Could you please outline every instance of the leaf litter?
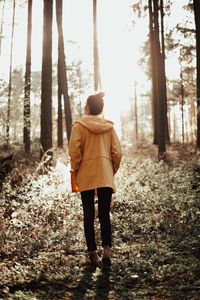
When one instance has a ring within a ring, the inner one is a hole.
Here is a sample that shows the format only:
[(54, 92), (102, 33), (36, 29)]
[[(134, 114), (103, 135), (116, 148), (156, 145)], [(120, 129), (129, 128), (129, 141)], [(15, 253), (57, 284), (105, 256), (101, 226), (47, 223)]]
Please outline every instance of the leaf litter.
[[(55, 162), (46, 172), (34, 172), (23, 177), (19, 185), (12, 186), (12, 173), (6, 179), (3, 185), (0, 206), (0, 299), (28, 299), (32, 300), (41, 299), (100, 299), (200, 299), (200, 231), (199, 174), (195, 171), (194, 158), (183, 160), (175, 158), (173, 164), (163, 163), (137, 152), (124, 157), (121, 168), (116, 177), (117, 192), (113, 197), (111, 212), (113, 228), (113, 260), (111, 270), (93, 269), (88, 266), (85, 241), (83, 235), (83, 220), (80, 195), (71, 193), (70, 188), (69, 165), (57, 155)], [(98, 248), (101, 255), (99, 224), (96, 219)]]

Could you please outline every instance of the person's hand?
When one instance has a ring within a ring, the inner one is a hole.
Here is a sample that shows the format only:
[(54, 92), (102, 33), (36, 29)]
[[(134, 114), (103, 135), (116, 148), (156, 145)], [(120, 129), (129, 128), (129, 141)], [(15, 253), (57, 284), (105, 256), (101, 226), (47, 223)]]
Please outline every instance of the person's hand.
[(75, 174), (73, 173), (71, 173), (71, 184), (72, 192), (78, 192), (79, 190), (78, 186), (76, 182)]

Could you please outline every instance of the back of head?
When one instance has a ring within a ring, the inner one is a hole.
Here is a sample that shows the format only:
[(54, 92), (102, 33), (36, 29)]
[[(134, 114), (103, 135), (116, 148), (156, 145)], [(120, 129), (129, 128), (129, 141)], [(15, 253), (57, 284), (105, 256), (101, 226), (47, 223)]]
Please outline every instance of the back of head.
[(101, 114), (104, 106), (104, 100), (103, 102), (104, 93), (102, 92), (94, 95), (90, 95), (87, 99), (86, 105), (88, 106), (90, 111), (90, 115), (97, 115)]

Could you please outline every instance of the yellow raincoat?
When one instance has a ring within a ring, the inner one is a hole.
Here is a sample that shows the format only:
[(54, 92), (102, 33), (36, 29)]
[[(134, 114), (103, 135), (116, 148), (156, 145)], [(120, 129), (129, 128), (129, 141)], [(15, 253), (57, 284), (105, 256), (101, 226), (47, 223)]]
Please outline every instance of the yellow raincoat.
[(114, 175), (117, 171), (119, 167), (122, 155), (120, 143), (114, 128), (113, 127), (113, 122), (104, 119), (99, 116), (85, 115), (77, 120), (73, 125), (69, 145), (69, 152), (71, 167), (71, 171), (80, 192), (82, 191), (94, 189), (101, 187), (111, 187), (115, 192), (114, 179)]

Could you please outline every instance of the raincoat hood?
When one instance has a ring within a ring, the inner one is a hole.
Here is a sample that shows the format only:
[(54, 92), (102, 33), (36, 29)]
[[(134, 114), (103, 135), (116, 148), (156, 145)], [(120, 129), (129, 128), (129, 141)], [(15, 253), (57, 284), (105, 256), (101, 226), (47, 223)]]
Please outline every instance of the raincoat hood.
[(75, 123), (75, 124), (78, 123), (85, 127), (91, 132), (97, 134), (101, 134), (106, 132), (113, 128), (113, 122), (102, 118), (103, 117), (90, 115), (86, 115), (78, 119)]

